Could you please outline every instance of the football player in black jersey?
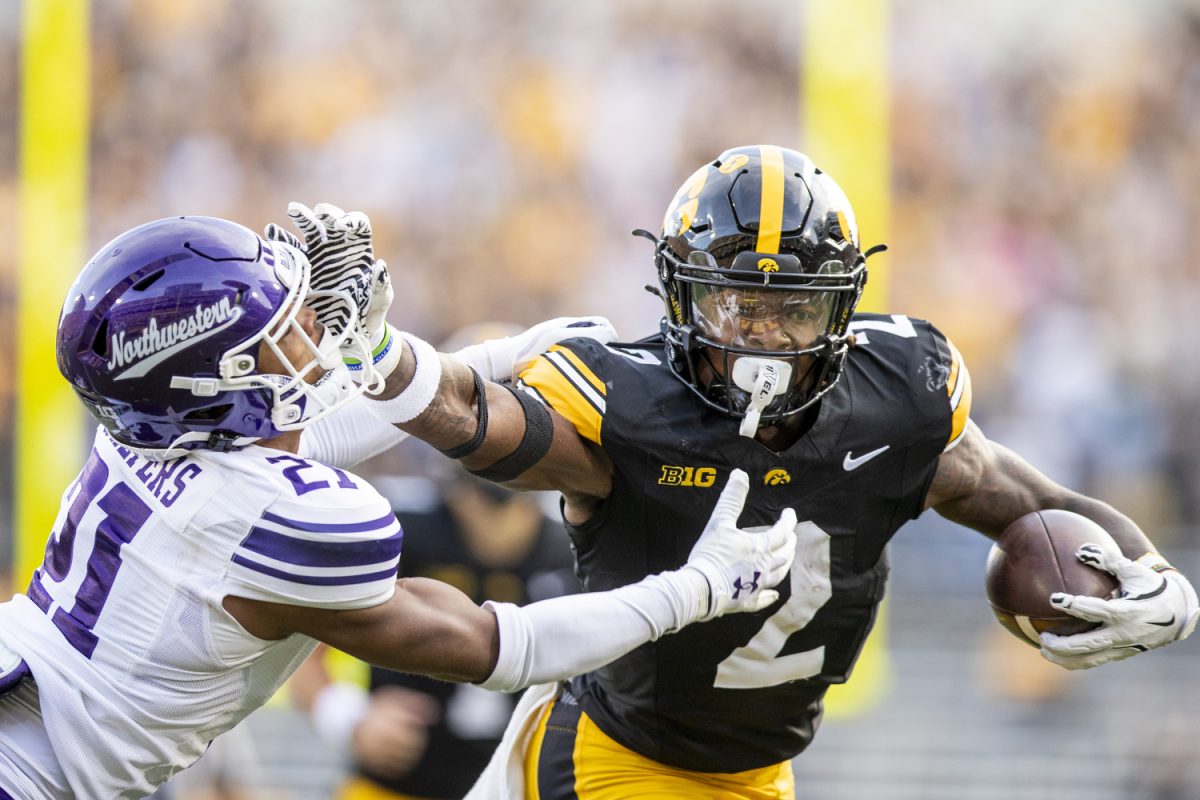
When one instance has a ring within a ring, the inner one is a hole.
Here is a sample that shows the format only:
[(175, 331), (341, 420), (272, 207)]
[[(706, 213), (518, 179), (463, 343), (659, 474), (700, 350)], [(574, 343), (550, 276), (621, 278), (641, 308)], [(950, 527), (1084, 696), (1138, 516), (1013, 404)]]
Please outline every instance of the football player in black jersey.
[[(1068, 668), (1088, 668), (1190, 635), (1198, 610), (1195, 592), (1132, 521), (1105, 503), (1062, 487), (986, 435), (970, 420), (971, 384), (967, 368), (951, 341), (929, 323), (902, 315), (854, 314), (868, 272), (850, 203), (834, 181), (798, 152), (771, 145), (729, 149), (686, 180), (667, 210), (660, 237), (650, 234), (665, 313), (658, 336), (620, 347), (567, 339), (531, 363), (514, 389), (486, 383), (409, 337), (400, 367), (373, 406), (382, 417), (454, 456), (478, 474), (520, 489), (558, 489), (585, 591), (606, 590), (682, 564), (729, 471), (740, 466), (752, 476), (743, 524), (764, 526), (788, 507), (799, 515), (797, 559), (776, 603), (757, 613), (722, 618), (656, 641), (571, 682), (528, 718), (523, 771), (531, 798), (590, 800), (617, 798), (792, 798), (791, 758), (807, 747), (820, 720), (826, 688), (848, 678), (883, 597), (887, 571), (885, 545), (902, 525), (928, 508), (993, 538), (1024, 513), (1050, 508), (1069, 509), (1099, 522), (1121, 547), (1094, 559), (1120, 579), (1126, 596), (1112, 601), (1055, 596), (1054, 603), (1103, 626), (1067, 639), (1043, 634), (1043, 656)], [(497, 796), (498, 787), (477, 787), (481, 796)]]

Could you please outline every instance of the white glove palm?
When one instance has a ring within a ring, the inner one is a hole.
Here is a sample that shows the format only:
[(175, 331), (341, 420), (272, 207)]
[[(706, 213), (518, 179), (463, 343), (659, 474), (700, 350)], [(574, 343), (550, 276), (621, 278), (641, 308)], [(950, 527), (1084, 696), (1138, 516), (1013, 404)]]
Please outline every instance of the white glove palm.
[(586, 317), (560, 317), (537, 324), (522, 333), (513, 336), (488, 340), (463, 348), (450, 355), (455, 359), (474, 368), (484, 378), (499, 383), (511, 383), (540, 355), (553, 345), (570, 338), (590, 338), (604, 344), (614, 340), (618, 334), (607, 318), (596, 316)]
[[(288, 207), (288, 215), (304, 237), (303, 243), (289, 231), (273, 223), (266, 226), (265, 237), (270, 240), (281, 241), (296, 247), (306, 254), (311, 266), (309, 305), (316, 311), (318, 321), (335, 333), (343, 331), (351, 324), (350, 314), (357, 314), (355, 322), (362, 337), (343, 348), (343, 356), (356, 380), (369, 382), (377, 388), (399, 361), (402, 348), (390, 337), (386, 317), (394, 296), (385, 261), (374, 259), (371, 223), (363, 212), (346, 212), (333, 204), (318, 204), (312, 209), (293, 201)], [(363, 363), (373, 364), (373, 369), (363, 369)], [(344, 297), (353, 302), (353, 309), (345, 302)]]
[(778, 521), (766, 531), (752, 532), (738, 528), (737, 521), (748, 493), (749, 481), (745, 471), (734, 469), (731, 474), (705, 529), (691, 551), (686, 565), (701, 572), (709, 583), (710, 597), (708, 613), (700, 617), (701, 622), (731, 612), (759, 611), (777, 601), (779, 593), (772, 588), (786, 576), (792, 565), (796, 548), (796, 516), (793, 509), (785, 509)]
[(1119, 552), (1093, 544), (1085, 544), (1075, 554), (1083, 563), (1114, 575), (1120, 583), (1120, 596), (1110, 600), (1056, 593), (1049, 598), (1052, 605), (1076, 617), (1101, 624), (1097, 629), (1067, 637), (1041, 633), (1043, 657), (1069, 669), (1085, 669), (1125, 658), (1187, 637), (1195, 627), (1200, 608), (1195, 590), (1183, 575), (1172, 569), (1159, 573), (1144, 564), (1126, 558)]

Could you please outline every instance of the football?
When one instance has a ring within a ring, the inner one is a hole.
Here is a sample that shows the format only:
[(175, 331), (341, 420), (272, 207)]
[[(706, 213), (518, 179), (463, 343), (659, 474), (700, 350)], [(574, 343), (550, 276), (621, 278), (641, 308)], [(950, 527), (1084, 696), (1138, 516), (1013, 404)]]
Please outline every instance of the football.
[(1081, 563), (1074, 554), (1085, 542), (1116, 547), (1115, 542), (1103, 528), (1088, 518), (1065, 510), (1043, 510), (1022, 516), (1006, 528), (990, 550), (985, 571), (986, 594), (996, 617), (1006, 629), (1027, 643), (1040, 648), (1039, 633), (1046, 631), (1060, 635), (1072, 635), (1096, 628), (1097, 624), (1074, 617), (1053, 607), (1048, 600), (1054, 592), (1110, 598), (1118, 591), (1118, 581), (1107, 573)]

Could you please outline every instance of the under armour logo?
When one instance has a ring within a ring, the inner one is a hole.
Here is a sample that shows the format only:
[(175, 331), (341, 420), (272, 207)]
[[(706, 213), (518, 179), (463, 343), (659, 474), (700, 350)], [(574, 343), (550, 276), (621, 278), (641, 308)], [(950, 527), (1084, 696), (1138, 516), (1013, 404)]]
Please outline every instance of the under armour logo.
[(733, 584), (734, 592), (731, 598), (737, 600), (741, 592), (744, 588), (748, 593), (753, 593), (759, 589), (758, 581), (761, 574), (761, 571), (755, 571), (752, 579), (744, 583), (741, 577), (736, 578)]

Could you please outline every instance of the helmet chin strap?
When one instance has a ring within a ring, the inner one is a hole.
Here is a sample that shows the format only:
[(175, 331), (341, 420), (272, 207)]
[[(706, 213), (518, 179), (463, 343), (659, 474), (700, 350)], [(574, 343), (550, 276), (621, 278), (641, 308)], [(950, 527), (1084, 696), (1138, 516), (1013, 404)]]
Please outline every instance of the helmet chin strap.
[(739, 434), (751, 438), (755, 436), (762, 412), (775, 397), (785, 394), (790, 386), (793, 366), (788, 362), (782, 360), (749, 356), (743, 356), (734, 361), (732, 373), (733, 384), (749, 394), (749, 403), (739, 428)]

